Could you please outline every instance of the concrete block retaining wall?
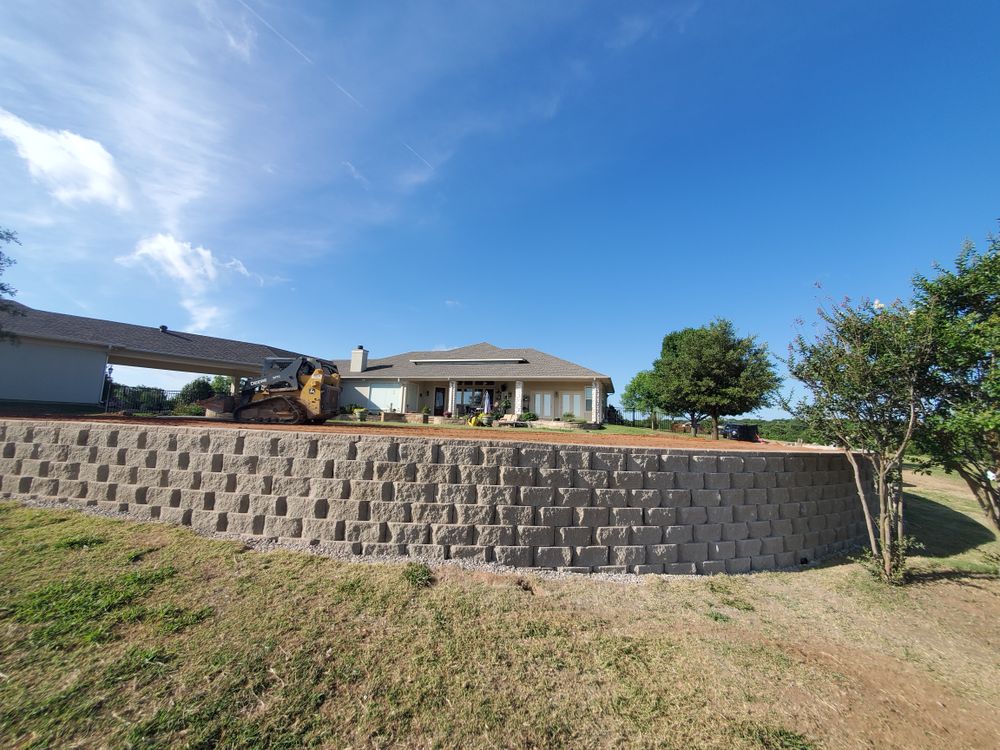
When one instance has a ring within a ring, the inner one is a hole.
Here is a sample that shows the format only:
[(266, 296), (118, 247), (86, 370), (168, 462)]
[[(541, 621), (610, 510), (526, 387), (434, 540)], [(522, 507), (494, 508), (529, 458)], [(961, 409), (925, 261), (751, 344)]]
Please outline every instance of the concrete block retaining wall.
[(406, 555), (427, 559), (471, 559), (518, 567), (542, 567), (584, 572), (691, 573), (732, 573), (787, 567), (836, 553), (861, 540), (865, 529), (849, 463), (837, 453), (676, 450), (365, 436), (243, 429), (0, 420), (0, 493), (8, 497), (36, 496), (133, 513), (209, 531), (318, 542), (360, 555)]

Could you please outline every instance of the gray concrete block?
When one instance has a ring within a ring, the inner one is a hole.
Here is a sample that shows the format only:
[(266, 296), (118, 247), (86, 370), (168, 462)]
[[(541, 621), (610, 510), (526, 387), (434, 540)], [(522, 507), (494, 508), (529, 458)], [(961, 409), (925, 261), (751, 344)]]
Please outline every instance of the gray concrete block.
[(592, 573), (592, 568), (588, 566), (563, 566), (556, 569), (559, 573), (579, 574), (585, 575)]
[(719, 506), (717, 507), (710, 507), (706, 508), (708, 519), (708, 523), (729, 523), (733, 522), (733, 506)]
[(56, 496), (67, 499), (79, 499), (86, 498), (88, 486), (86, 482), (78, 480), (68, 479), (58, 480), (58, 486)]
[(395, 502), (417, 503), (430, 503), (435, 501), (438, 488), (435, 484), (424, 482), (392, 482), (392, 497)]
[(646, 546), (636, 545), (629, 546), (614, 546), (610, 548), (609, 555), (609, 560), (612, 565), (632, 566), (637, 565), (644, 564), (646, 559)]
[(530, 506), (521, 506), (499, 505), (496, 508), (496, 521), (500, 524), (516, 526), (529, 526), (533, 524), (534, 518), (534, 508)]
[(775, 455), (771, 454), (764, 457), (766, 464), (767, 472), (781, 473), (785, 471), (785, 458), (780, 455)]
[(412, 522), (419, 523), (449, 524), (454, 522), (454, 506), (448, 504), (426, 503), (414, 503), (410, 505), (411, 518)]
[(292, 458), (282, 456), (266, 457), (259, 457), (257, 474), (275, 476), (290, 476), (291, 472)]
[(702, 562), (708, 559), (708, 544), (703, 542), (695, 542), (693, 543), (687, 543), (679, 545), (679, 562)]
[(574, 566), (587, 567), (593, 567), (607, 565), (609, 560), (609, 551), (607, 546), (586, 546), (573, 548), (573, 562)]
[(555, 529), (555, 544), (559, 546), (589, 546), (593, 541), (593, 528), (585, 526), (573, 526), (571, 527), (561, 527)]
[[(642, 472), (619, 471), (612, 471), (608, 473), (609, 481), (609, 486), (613, 488), (636, 489), (640, 489), (644, 487), (644, 476)], [(653, 492), (659, 490), (649, 490)]]
[(546, 547), (538, 547), (534, 549), (534, 565), (538, 567), (551, 567), (556, 568), (571, 565), (573, 561), (573, 549), (569, 547), (563, 547), (550, 546)]
[(226, 529), (226, 515), (208, 510), (193, 510), (191, 514), (191, 526), (197, 531), (204, 533), (212, 533)]
[(264, 536), (273, 537), (301, 538), (302, 532), (302, 519), (283, 516), (277, 516), (269, 515), (265, 516), (264, 531)]
[(760, 539), (736, 540), (736, 556), (749, 558), (760, 555), (761, 551), (762, 543)]
[(723, 560), (710, 560), (702, 562), (696, 564), (698, 573), (702, 575), (711, 575), (726, 574), (726, 562)]
[(736, 543), (732, 541), (715, 541), (709, 543), (709, 558), (712, 560), (727, 560), (736, 556)]
[(360, 555), (362, 552), (362, 543), (358, 542), (342, 541), (323, 541), (321, 545), (323, 548), (327, 549), (336, 554), (343, 554)]
[(171, 523), (181, 525), (190, 525), (192, 511), (188, 508), (182, 508), (160, 507), (160, 520)]
[(757, 509), (762, 506), (752, 505), (733, 506), (733, 518), (734, 522), (748, 522), (757, 520)]
[(657, 508), (644, 508), (644, 524), (652, 526), (665, 526), (676, 525), (676, 509), (672, 507), (661, 507)]
[(701, 490), (692, 490), (692, 504), (701, 507), (713, 507), (720, 506), (722, 502), (721, 490), (714, 490), (705, 489)]
[(527, 506), (548, 506), (553, 504), (555, 496), (555, 489), (547, 487), (520, 487), (518, 503)]
[(406, 503), (379, 501), (371, 501), (369, 504), (369, 520), (375, 522), (390, 522), (405, 523), (410, 522), (410, 505)]
[(631, 530), (629, 526), (609, 526), (595, 528), (593, 537), (596, 544), (609, 546), (618, 545), (623, 546), (629, 544)]
[(626, 471), (626, 457), (624, 453), (618, 452), (595, 452), (592, 456), (590, 468), (615, 472), (621, 472)]
[(372, 478), (376, 480), (394, 482), (401, 482), (414, 481), (416, 477), (416, 468), (414, 464), (410, 463), (375, 461), (373, 464), (373, 474)]
[(302, 538), (306, 540), (317, 541), (335, 541), (342, 540), (344, 535), (344, 521), (325, 518), (321, 519), (313, 518), (302, 519)]
[(762, 456), (744, 456), (744, 472), (757, 473), (767, 471), (767, 466), (765, 458)]
[(661, 564), (643, 564), (629, 567), (629, 572), (641, 575), (662, 574), (665, 567)]
[(458, 482), (462, 484), (483, 485), (495, 485), (499, 484), (499, 467), (495, 465), (459, 465), (457, 468)]
[(747, 522), (735, 522), (728, 524), (724, 524), (722, 531), (722, 539), (727, 540), (740, 540), (747, 539), (749, 535), (749, 527)]
[(382, 522), (364, 521), (353, 521), (349, 520), (344, 522), (344, 540), (351, 542), (378, 542), (382, 541), (386, 538), (387, 530), (386, 524)]
[(698, 573), (696, 563), (692, 562), (678, 562), (680, 563), (664, 564), (664, 573), (670, 575), (695, 575)]
[(446, 547), (434, 544), (411, 544), (407, 546), (407, 554), (412, 557), (434, 560), (441, 560), (446, 559)]
[(477, 502), (480, 504), (488, 504), (497, 506), (506, 505), (514, 505), (518, 504), (519, 496), (519, 492), (529, 488), (510, 486), (480, 485), (477, 489)]
[(485, 504), (460, 504), (455, 506), (455, 524), (477, 525), (482, 524), (493, 524), (495, 521), (495, 516), (496, 506)]
[(556, 464), (556, 468), (579, 469), (591, 469), (591, 457), (592, 455), (590, 451), (563, 450), (557, 450)]
[(439, 485), (437, 491), (437, 502), (445, 504), (454, 504), (477, 503), (477, 489), (475, 485), (453, 484), (449, 485)]
[(439, 463), (465, 465), (476, 465), (481, 463), (480, 453), (477, 446), (452, 443), (448, 442), (440, 445), (439, 450)]
[(659, 526), (655, 526), (633, 525), (630, 531), (630, 545), (638, 545), (647, 546), (661, 543), (663, 539), (663, 529)]
[(718, 471), (718, 457), (714, 455), (698, 455), (690, 457), (690, 472), (711, 473)]
[(653, 471), (649, 472), (645, 472), (643, 476), (643, 488), (656, 489), (665, 491), (670, 490), (675, 488), (675, 474), (672, 472), (666, 472)]
[(693, 529), (691, 525), (672, 525), (663, 528), (663, 539), (665, 543), (676, 544), (689, 542), (693, 541)]
[(609, 509), (609, 525), (614, 526), (635, 526), (642, 525), (644, 509), (638, 508), (624, 508), (617, 507)]
[(328, 500), (328, 512), (327, 517), (333, 519), (355, 520), (364, 521), (369, 519), (369, 503), (365, 501), (345, 500)]
[(597, 566), (593, 568), (593, 572), (605, 574), (617, 575), (618, 574), (624, 574), (628, 572), (628, 566), (622, 565), (604, 565), (602, 566)]
[(418, 463), (416, 466), (416, 481), (419, 482), (440, 484), (455, 483), (457, 475), (457, 470), (455, 466), (450, 464), (438, 464)]
[(544, 526), (567, 526), (571, 525), (573, 520), (571, 507), (563, 507), (541, 506), (536, 508), (535, 513), (535, 525)]
[(511, 567), (531, 567), (533, 563), (533, 548), (525, 546), (495, 546), (493, 549), (495, 562), (498, 564)]
[(429, 542), (430, 534), (430, 525), (426, 523), (400, 523), (390, 522), (387, 524), (388, 534), (388, 540), (393, 543), (402, 544), (425, 544)]
[(659, 507), (661, 503), (661, 495), (660, 490), (654, 489), (631, 489), (627, 491), (628, 497), (628, 506), (638, 508), (652, 508)]
[(661, 490), (661, 505), (665, 507), (672, 507), (677, 508), (688, 507), (692, 505), (692, 495), (691, 490), (684, 490), (677, 489), (673, 490)]
[(369, 480), (373, 479), (373, 462), (369, 460), (351, 460), (343, 459), (334, 462), (333, 471), (333, 476), (337, 478), (352, 480)]
[(517, 449), (513, 447), (489, 446), (483, 446), (480, 448), (482, 455), (482, 463), (487, 465), (502, 466), (517, 466)]
[(707, 523), (707, 510), (703, 507), (686, 507), (677, 509), (678, 524), (696, 525)]
[(518, 467), (504, 466), (500, 467), (499, 480), (501, 484), (509, 486), (533, 486), (535, 483), (535, 469), (531, 467)]
[[(270, 494), (272, 489), (273, 479), (270, 475), (265, 475), (237, 474), (234, 492), (258, 494)], [(319, 481), (341, 481), (339, 480), (316, 480)]]
[[(292, 476), (301, 476), (311, 478), (333, 478), (334, 461), (329, 459), (303, 458), (293, 458), (291, 472)], [(243, 463), (248, 464), (252, 461), (254, 466), (256, 465), (256, 457), (248, 456), (229, 457), (225, 455), (224, 459), (234, 458), (241, 459)], [(226, 461), (224, 460), (222, 471), (226, 471)], [(246, 470), (238, 468), (232, 469), (237, 472)], [(232, 463), (239, 463), (239, 460)]]
[(573, 486), (578, 487), (596, 489), (608, 488), (608, 472), (599, 470), (573, 469)]
[(751, 569), (754, 571), (764, 571), (777, 569), (774, 555), (760, 555), (751, 558)]
[(553, 545), (554, 539), (554, 534), (553, 527), (549, 526), (539, 526), (530, 525), (516, 527), (517, 544), (521, 546), (544, 547)]
[(401, 440), (398, 444), (398, 451), (399, 461), (403, 463), (408, 463), (430, 465), (437, 463), (438, 453), (438, 445), (434, 443), (424, 440)]
[(471, 545), (474, 538), (474, 529), (473, 525), (453, 524), (444, 525), (440, 524), (431, 524), (432, 539), (435, 544), (452, 545)]
[(609, 512), (609, 508), (599, 507), (573, 507), (573, 525), (589, 527), (608, 526)]
[(392, 483), (388, 482), (364, 480), (350, 480), (349, 485), (349, 493), (350, 499), (365, 501), (390, 501), (392, 498)]
[(767, 537), (761, 539), (762, 544), (761, 549), (761, 555), (776, 555), (785, 552), (784, 537)]
[(692, 527), (695, 542), (716, 542), (721, 540), (722, 536), (722, 524), (711, 524), (707, 523)]
[(777, 568), (780, 569), (789, 568), (797, 566), (799, 562), (795, 552), (782, 552), (775, 555), (775, 563)]
[(678, 562), (679, 545), (675, 544), (657, 544), (647, 546), (646, 553), (646, 560), (647, 564), (667, 564)]
[[(559, 506), (576, 508), (590, 506), (594, 490), (586, 488), (558, 488), (554, 490), (555, 494), (555, 504)], [(521, 488), (523, 493), (527, 488)]]
[(623, 507), (627, 505), (627, 498), (626, 491), (621, 489), (596, 489), (592, 491), (592, 502), (594, 506), (605, 507)]
[[(285, 502), (284, 511), (275, 515), (286, 515), (291, 517), (308, 518), (316, 517), (317, 501), (315, 498), (302, 497), (284, 497)], [(325, 508), (327, 512), (329, 507), (326, 503)], [(319, 508), (324, 509), (323, 504)]]
[(771, 522), (769, 521), (756, 521), (748, 523), (749, 531), (750, 538), (763, 538), (772, 535)]
[(361, 554), (365, 556), (382, 557), (390, 557), (403, 556), (407, 555), (408, 550), (406, 544), (390, 543), (366, 542), (361, 544)]
[(540, 487), (548, 487), (555, 488), (572, 486), (572, 474), (571, 470), (567, 469), (542, 468), (536, 470), (536, 480), (535, 484)]
[(513, 546), (515, 542), (515, 531), (513, 527), (509, 526), (486, 524), (476, 526), (474, 537), (475, 544), (483, 546)]
[[(367, 439), (363, 438), (355, 443), (354, 456), (357, 460), (388, 461), (398, 460), (398, 445), (395, 441), (375, 439)], [(279, 446), (279, 454), (284, 455), (292, 455), (287, 451), (281, 450)]]
[(726, 573), (735, 574), (749, 573), (751, 570), (751, 557), (739, 557), (725, 560)]
[(524, 467), (531, 467), (539, 469), (551, 469), (555, 468), (555, 449), (546, 447), (520, 447), (518, 450), (518, 460), (517, 465)]
[(630, 471), (654, 472), (659, 470), (659, 459), (656, 453), (629, 453), (627, 459), (627, 469)]
[[(237, 478), (235, 474), (212, 473), (202, 473), (198, 489), (209, 491), (234, 492), (237, 487)], [(275, 491), (272, 487), (273, 494), (299, 494), (308, 495), (309, 479), (302, 479), (292, 483), (289, 478), (277, 478), (287, 482)]]
[(492, 561), (492, 548), (490, 547), (475, 545), (450, 545), (448, 551), (448, 558), (455, 560), (467, 560), (484, 563)]

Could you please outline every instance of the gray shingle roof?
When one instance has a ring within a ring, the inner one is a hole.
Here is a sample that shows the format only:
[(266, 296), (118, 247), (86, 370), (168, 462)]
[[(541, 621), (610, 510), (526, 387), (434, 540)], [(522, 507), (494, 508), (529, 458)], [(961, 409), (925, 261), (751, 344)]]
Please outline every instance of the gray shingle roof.
[[(552, 355), (531, 348), (502, 349), (486, 342), (444, 351), (414, 351), (377, 359), (369, 358), (367, 369), (362, 373), (350, 373), (350, 360), (335, 360), (342, 377), (346, 379), (370, 379), (387, 378), (479, 380), (521, 380), (537, 378), (598, 379), (611, 381), (608, 376)], [(524, 360), (513, 362), (462, 362), (453, 360), (471, 360)], [(416, 363), (412, 360), (433, 360), (425, 363)]]
[(298, 356), (295, 352), (260, 344), (170, 330), (165, 332), (157, 328), (32, 309), (19, 303), (10, 304), (24, 315), (0, 313), (0, 325), (3, 329), (20, 336), (112, 347), (173, 357), (189, 358), (259, 366), (265, 357)]

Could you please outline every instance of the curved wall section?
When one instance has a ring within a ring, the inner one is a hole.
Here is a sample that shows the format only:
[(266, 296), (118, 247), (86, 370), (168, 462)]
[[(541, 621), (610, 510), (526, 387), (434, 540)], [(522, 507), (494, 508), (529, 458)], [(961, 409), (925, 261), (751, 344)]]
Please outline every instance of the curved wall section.
[(0, 493), (7, 497), (40, 496), (192, 526), (198, 530), (314, 542), (359, 555), (403, 555), (426, 559), (471, 559), (516, 567), (536, 567), (578, 571), (692, 574), (733, 573), (788, 567), (839, 552), (861, 540), (865, 527), (849, 464), (840, 453), (683, 450), (581, 446), (493, 441), (361, 436), (249, 429), (0, 420)]

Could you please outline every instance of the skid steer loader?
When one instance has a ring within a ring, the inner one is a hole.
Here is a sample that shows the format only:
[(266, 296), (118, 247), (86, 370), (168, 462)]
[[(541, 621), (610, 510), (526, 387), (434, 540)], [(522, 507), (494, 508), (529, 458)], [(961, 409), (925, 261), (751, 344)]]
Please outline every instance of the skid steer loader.
[(341, 389), (340, 378), (335, 365), (312, 358), (301, 356), (288, 358), (265, 358), (260, 376), (248, 380), (238, 396), (217, 396), (197, 402), (203, 407), (224, 416), (231, 415), (236, 422), (291, 424), (320, 423), (337, 414)]

